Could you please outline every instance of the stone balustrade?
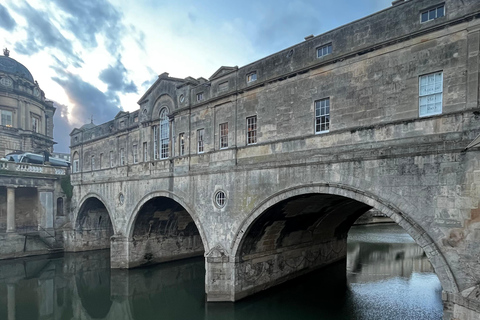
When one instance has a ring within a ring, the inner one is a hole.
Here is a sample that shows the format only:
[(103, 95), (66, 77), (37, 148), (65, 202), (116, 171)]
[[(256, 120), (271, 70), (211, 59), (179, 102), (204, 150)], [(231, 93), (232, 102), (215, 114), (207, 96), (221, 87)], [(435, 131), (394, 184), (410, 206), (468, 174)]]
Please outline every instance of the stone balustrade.
[(0, 161), (0, 170), (12, 171), (21, 172), (36, 173), (50, 175), (66, 175), (68, 169), (66, 168), (55, 167), (48, 165), (41, 165), (25, 163), (19, 163), (4, 161)]

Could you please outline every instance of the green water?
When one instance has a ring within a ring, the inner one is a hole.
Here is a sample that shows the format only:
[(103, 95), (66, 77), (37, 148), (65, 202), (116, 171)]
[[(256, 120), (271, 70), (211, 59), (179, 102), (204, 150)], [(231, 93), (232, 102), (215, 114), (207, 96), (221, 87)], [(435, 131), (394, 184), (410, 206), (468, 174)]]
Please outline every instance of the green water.
[(395, 225), (384, 226), (354, 227), (349, 234), (348, 259), (283, 285), (234, 303), (206, 303), (204, 291), (205, 270), (203, 258), (180, 261), (142, 269), (110, 271), (109, 266), (109, 251), (101, 251), (73, 254), (66, 254), (62, 257), (50, 259), (43, 257), (0, 262), (0, 318), (9, 320), (48, 319), (68, 320), (73, 319), (110, 319), (114, 320), (131, 319), (139, 320), (144, 319), (305, 319), (442, 319), (441, 286), (431, 266), (421, 250), (408, 235)]

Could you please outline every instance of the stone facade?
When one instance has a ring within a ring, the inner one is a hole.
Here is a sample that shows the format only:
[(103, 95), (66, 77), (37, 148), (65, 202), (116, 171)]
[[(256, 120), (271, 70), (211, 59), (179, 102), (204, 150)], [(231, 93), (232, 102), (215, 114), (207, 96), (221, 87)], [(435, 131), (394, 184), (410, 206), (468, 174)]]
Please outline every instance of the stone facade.
[(17, 151), (30, 152), (53, 151), (53, 117), (55, 112), (55, 108), (53, 102), (46, 100), (44, 92), (40, 88), (37, 82), (33, 80), (31, 73), (21, 64), (15, 60), (9, 57), (9, 52), (5, 48), (4, 55), (0, 57), (0, 158), (11, 152)]
[[(115, 268), (126, 268), (163, 260), (173, 252), (184, 253), (196, 233), (201, 238), (206, 260), (206, 291), (208, 301), (233, 301), (345, 257), (345, 243), (349, 229), (358, 217), (372, 208), (391, 218), (408, 232), (425, 251), (442, 284), (446, 299), (471, 310), (480, 310), (476, 296), (480, 279), (478, 266), (480, 181), (478, 147), (466, 148), (480, 133), (479, 84), (480, 4), (477, 0), (417, 1), (398, 2), (395, 6), (313, 38), (243, 67), (221, 67), (210, 79), (174, 78), (164, 72), (139, 101), (139, 111), (121, 112), (111, 122), (74, 129), (71, 135), (74, 195), (72, 204), (73, 218), (77, 223), (90, 214), (84, 208), (85, 203), (98, 200), (98, 207), (108, 212), (114, 234), (111, 241), (111, 265)], [(435, 10), (438, 16), (422, 23), (423, 13)], [(180, 223), (178, 213), (186, 211), (192, 220)], [(77, 250), (89, 250), (88, 246), (71, 244)], [(80, 231), (72, 229), (72, 239)]]

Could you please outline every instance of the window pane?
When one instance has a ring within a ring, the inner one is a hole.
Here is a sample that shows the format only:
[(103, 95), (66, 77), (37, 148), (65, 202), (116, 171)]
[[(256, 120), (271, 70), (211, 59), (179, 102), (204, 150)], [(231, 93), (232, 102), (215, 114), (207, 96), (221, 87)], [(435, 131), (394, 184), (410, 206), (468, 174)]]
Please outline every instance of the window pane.
[(436, 9), (432, 9), (434, 10), (430, 10), (429, 13), (429, 20), (431, 20), (435, 19), (436, 11)]
[(421, 22), (424, 22), (428, 21), (428, 12), (423, 12), (421, 16)]
[(445, 16), (444, 15), (444, 6), (440, 6), (442, 7), (437, 8), (437, 18)]

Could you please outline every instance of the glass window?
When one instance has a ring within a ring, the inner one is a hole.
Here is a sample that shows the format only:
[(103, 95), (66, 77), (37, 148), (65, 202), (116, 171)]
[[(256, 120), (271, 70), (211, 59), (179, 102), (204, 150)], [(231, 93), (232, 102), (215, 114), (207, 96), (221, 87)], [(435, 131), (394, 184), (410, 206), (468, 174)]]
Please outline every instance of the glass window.
[(121, 166), (125, 165), (125, 153), (124, 148), (121, 148), (120, 151), (120, 164)]
[(1, 110), (1, 125), (4, 126), (8, 127), (12, 127), (13, 123), (13, 115), (11, 111), (3, 110)]
[(168, 110), (165, 108), (163, 108), (160, 113), (160, 159), (164, 159), (169, 157), (169, 127)]
[(247, 83), (249, 83), (257, 80), (257, 75), (256, 71), (252, 72), (247, 75)]
[(113, 167), (114, 166), (114, 162), (113, 151), (110, 151), (109, 156), (110, 167)]
[(197, 131), (197, 152), (199, 153), (203, 153), (204, 151), (204, 129), (200, 129), (198, 130)]
[(444, 5), (440, 5), (440, 6), (421, 12), (420, 18), (422, 23), (436, 19), (444, 16), (445, 14), (445, 7)]
[(73, 162), (73, 172), (75, 173), (79, 172), (79, 160), (77, 159), (76, 158)]
[(228, 148), (228, 123), (223, 123), (221, 124), (220, 125), (220, 149)]
[(91, 157), (91, 171), (94, 171), (95, 167), (95, 157), (93, 154)]
[(153, 146), (154, 160), (158, 159), (158, 126), (153, 126)]
[(257, 116), (247, 117), (247, 145), (253, 144), (257, 143)]
[(215, 195), (215, 203), (217, 207), (222, 208), (225, 206), (226, 202), (226, 195), (224, 191), (218, 191)]
[(330, 107), (329, 98), (328, 98), (316, 101), (315, 102), (315, 133), (322, 133), (327, 132), (329, 131), (330, 117)]
[(133, 163), (138, 163), (138, 148), (136, 144), (135, 143), (132, 147), (133, 159)]
[(203, 92), (200, 92), (202, 93), (199, 93), (195, 96), (197, 97), (197, 101), (201, 101), (205, 98), (203, 96)]
[(32, 115), (31, 120), (32, 131), (38, 133), (40, 132), (40, 119), (37, 117)]
[(179, 147), (180, 145), (179, 155), (182, 156), (185, 154), (185, 137), (184, 133), (180, 133), (179, 136)]
[(144, 142), (143, 145), (143, 161), (146, 162), (147, 162), (148, 158), (148, 151), (147, 142)]
[(443, 91), (443, 72), (438, 72), (432, 74), (424, 75), (419, 77), (419, 115), (420, 117), (433, 115), (442, 113)]
[(332, 44), (329, 44), (322, 46), (318, 48), (317, 49), (317, 57), (321, 57), (332, 53)]

